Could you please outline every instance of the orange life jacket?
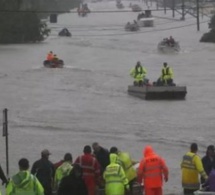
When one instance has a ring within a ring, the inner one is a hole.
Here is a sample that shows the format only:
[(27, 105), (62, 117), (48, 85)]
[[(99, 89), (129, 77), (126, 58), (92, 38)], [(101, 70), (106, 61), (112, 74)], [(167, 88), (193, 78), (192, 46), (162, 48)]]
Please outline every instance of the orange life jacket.
[(53, 58), (53, 54), (52, 53), (48, 53), (47, 58), (47, 60), (51, 61)]

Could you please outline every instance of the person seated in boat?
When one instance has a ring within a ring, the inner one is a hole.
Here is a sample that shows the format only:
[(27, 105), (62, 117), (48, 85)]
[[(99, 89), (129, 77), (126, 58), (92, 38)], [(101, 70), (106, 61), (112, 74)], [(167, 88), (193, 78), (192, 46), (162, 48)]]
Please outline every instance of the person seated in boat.
[(69, 32), (67, 28), (64, 28), (63, 31), (66, 35), (68, 32)]
[(146, 68), (145, 68), (141, 65), (140, 61), (138, 61), (135, 67), (133, 67), (130, 71), (130, 76), (134, 78), (134, 86), (141, 86), (148, 83), (148, 79), (146, 77), (147, 72)]
[(52, 60), (53, 62), (57, 62), (59, 59), (55, 53)]
[(164, 62), (163, 65), (163, 67), (161, 71), (161, 75), (157, 81), (157, 83), (156, 84), (160, 86), (167, 85), (172, 86), (174, 85), (173, 80), (173, 72), (172, 68), (168, 66), (167, 62)]
[(169, 39), (168, 38), (164, 38), (163, 41), (163, 42), (165, 45), (169, 45)]
[(175, 41), (173, 37), (171, 35), (168, 40), (168, 44), (173, 47), (175, 45)]
[(52, 61), (52, 60), (54, 56), (53, 57), (53, 52), (51, 50), (47, 55), (47, 56), (46, 60), (51, 61)]
[(133, 20), (133, 22), (136, 26), (137, 25), (137, 21), (135, 20)]

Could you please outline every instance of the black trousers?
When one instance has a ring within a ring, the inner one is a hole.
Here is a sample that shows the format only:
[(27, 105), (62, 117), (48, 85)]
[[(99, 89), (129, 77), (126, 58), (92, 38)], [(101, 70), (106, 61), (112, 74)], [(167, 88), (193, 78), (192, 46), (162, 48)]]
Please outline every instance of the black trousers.
[(194, 195), (194, 192), (198, 190), (199, 189), (184, 189), (184, 195)]

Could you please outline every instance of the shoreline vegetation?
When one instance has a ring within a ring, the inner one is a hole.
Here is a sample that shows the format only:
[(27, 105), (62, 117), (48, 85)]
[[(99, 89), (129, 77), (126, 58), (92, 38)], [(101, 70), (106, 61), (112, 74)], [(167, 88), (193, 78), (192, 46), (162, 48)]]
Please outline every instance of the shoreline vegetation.
[(5, 0), (0, 0), (0, 44), (5, 44), (28, 43), (32, 43), (39, 42), (43, 41), (46, 37), (48, 37), (50, 33), (50, 28), (49, 30), (46, 23), (43, 19), (48, 17), (51, 14), (56, 12), (63, 13), (67, 12), (76, 7), (80, 4), (79, 0), (70, 1), (68, 0), (45, 0), (47, 1), (41, 0), (11, 0), (3, 1)]

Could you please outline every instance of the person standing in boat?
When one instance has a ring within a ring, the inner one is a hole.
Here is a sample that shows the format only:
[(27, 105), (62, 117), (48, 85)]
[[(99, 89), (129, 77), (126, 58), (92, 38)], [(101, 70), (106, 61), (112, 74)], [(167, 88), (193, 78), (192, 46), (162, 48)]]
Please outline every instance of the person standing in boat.
[(181, 163), (182, 179), (182, 186), (184, 190), (184, 195), (190, 195), (194, 194), (195, 191), (199, 190), (200, 186), (199, 175), (200, 174), (206, 181), (208, 177), (204, 170), (201, 159), (197, 154), (198, 150), (198, 146), (196, 143), (192, 143), (190, 147), (190, 152), (188, 152), (184, 155)]
[(167, 62), (164, 62), (163, 65), (163, 67), (161, 71), (161, 75), (157, 82), (157, 85), (174, 85), (173, 82), (173, 74), (174, 76), (172, 68), (168, 66)]
[(138, 61), (135, 67), (130, 70), (130, 76), (134, 78), (134, 86), (142, 86), (142, 85), (147, 83), (148, 80), (146, 78), (147, 71), (146, 68), (145, 68), (141, 65), (140, 61)]
[(173, 37), (171, 35), (168, 40), (169, 45), (172, 47), (175, 45), (175, 41)]
[(163, 193), (162, 187), (163, 185), (163, 179), (166, 183), (168, 181), (169, 173), (168, 167), (167, 166), (163, 158), (156, 154), (153, 149), (150, 145), (149, 145), (144, 148), (143, 153), (143, 158), (140, 163), (138, 169), (138, 180), (140, 184), (143, 183), (144, 187), (145, 195), (162, 195)]

